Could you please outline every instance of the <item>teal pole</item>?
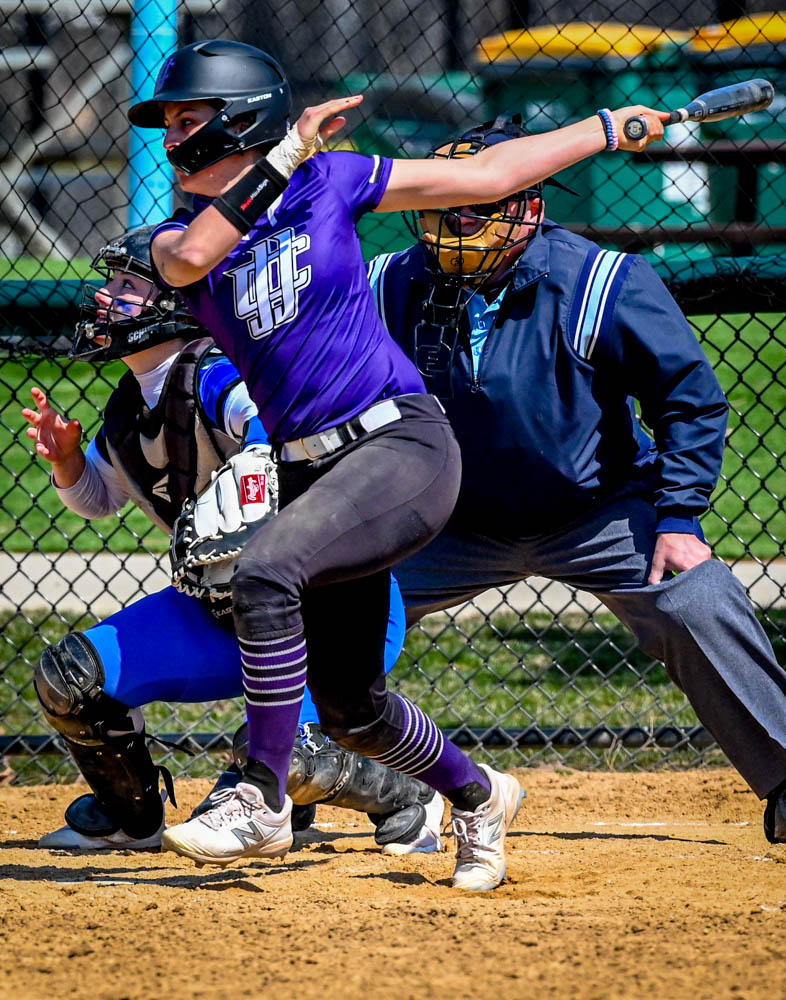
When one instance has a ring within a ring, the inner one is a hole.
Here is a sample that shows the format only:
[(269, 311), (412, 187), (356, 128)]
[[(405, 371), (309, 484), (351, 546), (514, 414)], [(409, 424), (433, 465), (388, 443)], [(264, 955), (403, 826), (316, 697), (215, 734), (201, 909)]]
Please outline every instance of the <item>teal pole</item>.
[[(164, 153), (161, 133), (130, 127), (128, 172), (129, 228), (156, 223), (171, 215), (172, 195), (172, 171)], [(134, 0), (130, 33), (130, 44), (133, 55), (131, 69), (132, 103), (149, 98), (152, 94), (156, 77), (163, 61), (177, 48), (177, 14), (178, 0)]]

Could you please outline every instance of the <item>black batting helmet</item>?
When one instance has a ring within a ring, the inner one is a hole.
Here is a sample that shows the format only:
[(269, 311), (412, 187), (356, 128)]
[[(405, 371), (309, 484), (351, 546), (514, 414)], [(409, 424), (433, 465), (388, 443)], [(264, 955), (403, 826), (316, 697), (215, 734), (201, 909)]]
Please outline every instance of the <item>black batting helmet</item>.
[[(233, 154), (262, 146), (272, 146), (283, 138), (288, 128), (291, 106), (289, 84), (280, 66), (269, 54), (251, 45), (228, 40), (208, 40), (195, 43), (177, 51), (165, 61), (159, 72), (152, 97), (131, 107), (127, 115), (131, 124), (144, 128), (164, 128), (163, 103), (197, 100), (215, 104), (218, 112), (213, 119), (167, 154), (171, 163), (183, 173), (193, 174)], [(232, 124), (251, 119), (251, 124), (238, 134), (230, 130)]]
[(122, 271), (151, 282), (150, 294), (142, 303), (134, 303), (129, 312), (129, 303), (116, 296), (108, 307), (100, 309), (94, 297), (100, 289), (92, 285), (83, 286), (80, 316), (68, 357), (96, 361), (106, 361), (129, 356), (168, 340), (179, 338), (193, 339), (205, 334), (172, 291), (162, 291), (154, 285), (150, 251), (150, 238), (155, 226), (145, 226), (130, 231), (116, 238), (100, 249), (91, 266), (108, 282), (116, 271)]

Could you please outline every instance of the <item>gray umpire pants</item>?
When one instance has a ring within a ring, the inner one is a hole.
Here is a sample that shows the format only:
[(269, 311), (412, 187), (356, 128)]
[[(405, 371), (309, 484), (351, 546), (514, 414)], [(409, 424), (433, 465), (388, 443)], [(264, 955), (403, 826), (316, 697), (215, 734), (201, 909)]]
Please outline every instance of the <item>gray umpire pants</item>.
[(533, 538), (489, 536), (449, 524), (437, 538), (395, 568), (407, 610), (408, 625), (426, 614), (464, 602), (488, 589), (513, 583), (535, 574), (592, 593), (632, 631), (645, 653), (664, 662), (670, 677), (686, 695), (698, 717), (757, 795), (763, 799), (786, 779), (786, 672), (780, 667), (744, 588), (724, 563), (713, 559), (653, 586), (647, 583), (655, 540), (655, 508), (642, 496), (621, 494), (557, 532)]

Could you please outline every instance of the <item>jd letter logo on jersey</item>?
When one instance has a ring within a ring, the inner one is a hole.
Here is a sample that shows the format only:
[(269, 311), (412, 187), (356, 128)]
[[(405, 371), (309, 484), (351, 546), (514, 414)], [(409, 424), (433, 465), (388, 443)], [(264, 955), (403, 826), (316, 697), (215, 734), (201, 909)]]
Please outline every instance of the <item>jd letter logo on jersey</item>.
[(310, 248), (310, 236), (304, 233), (296, 237), (292, 228), (286, 228), (250, 247), (251, 260), (228, 272), (233, 281), (235, 314), (239, 319), (246, 320), (252, 339), (259, 339), (269, 334), (277, 327), (294, 319), (298, 313), (298, 293), (311, 282), (311, 265), (298, 268), (297, 257)]

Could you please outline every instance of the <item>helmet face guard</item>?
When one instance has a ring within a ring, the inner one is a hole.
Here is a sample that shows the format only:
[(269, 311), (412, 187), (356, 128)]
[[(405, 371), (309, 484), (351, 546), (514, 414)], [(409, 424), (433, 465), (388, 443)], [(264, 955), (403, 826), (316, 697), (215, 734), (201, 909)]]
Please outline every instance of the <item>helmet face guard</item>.
[(101, 288), (88, 284), (83, 286), (80, 314), (69, 354), (70, 358), (103, 362), (125, 357), (166, 341), (181, 337), (192, 338), (199, 335), (200, 329), (183, 307), (179, 305), (174, 293), (161, 291), (154, 285), (149, 246), (150, 235), (155, 227), (147, 226), (132, 231), (102, 247), (92, 262), (92, 266), (108, 284), (116, 271), (128, 273), (151, 283), (149, 295), (141, 301), (132, 301), (116, 295), (107, 306), (98, 306), (95, 297)]
[(418, 237), (436, 257), (440, 268), (445, 274), (457, 275), (469, 282), (479, 281), (487, 277), (494, 271), (510, 248), (525, 244), (531, 240), (542, 217), (542, 201), (537, 220), (526, 220), (529, 200), (540, 197), (540, 192), (534, 189), (514, 194), (498, 203), (441, 210), (425, 210), (413, 214), (418, 231)]
[[(172, 165), (181, 172), (188, 175), (194, 174), (228, 157), (259, 144), (244, 145), (243, 137), (228, 130), (233, 120), (227, 110), (221, 110), (208, 122), (177, 146), (167, 152), (167, 158)], [(243, 134), (253, 131), (254, 123)]]
[[(414, 211), (403, 214), (409, 229), (432, 253), (441, 271), (472, 284), (479, 284), (493, 273), (511, 248), (525, 245), (535, 236), (543, 216), (542, 185), (538, 184), (494, 203), (443, 209)], [(459, 159), (473, 156), (482, 150), (506, 140), (525, 136), (520, 114), (508, 119), (503, 116), (469, 131), (453, 141), (437, 147), (429, 154), (430, 158)], [(541, 199), (537, 218), (527, 220), (528, 203), (533, 199)]]
[[(217, 115), (167, 154), (169, 160), (182, 174), (196, 173), (233, 154), (264, 146), (272, 146), (283, 138), (288, 128), (291, 106), (289, 85), (279, 64), (269, 55), (256, 47), (232, 41), (212, 40), (195, 43), (177, 51), (165, 61), (158, 75), (152, 98), (133, 106), (127, 114), (131, 124), (145, 128), (164, 128), (163, 103), (201, 101), (216, 105)], [(237, 132), (237, 124), (249, 122), (241, 132)]]
[(79, 319), (68, 357), (75, 360), (107, 361), (121, 358), (137, 353), (162, 342), (184, 336), (184, 325), (173, 315), (174, 302), (155, 288), (150, 299), (140, 304), (131, 304), (116, 296), (106, 308), (99, 308), (95, 300), (96, 293), (100, 290), (97, 286), (85, 285), (82, 290), (82, 300)]

